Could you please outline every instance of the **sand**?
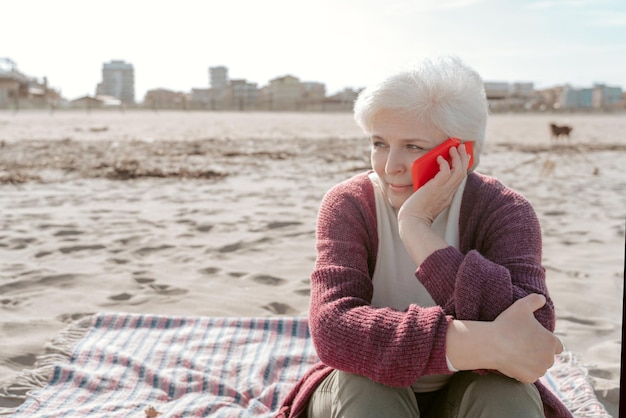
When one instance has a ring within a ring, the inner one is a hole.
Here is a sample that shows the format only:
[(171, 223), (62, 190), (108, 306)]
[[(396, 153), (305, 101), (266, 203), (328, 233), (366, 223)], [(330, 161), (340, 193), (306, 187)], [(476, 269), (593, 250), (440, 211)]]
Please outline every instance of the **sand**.
[[(0, 387), (23, 369), (31, 366), (47, 341), (73, 320), (98, 311), (220, 316), (307, 315), (310, 277), (315, 258), (315, 217), (324, 192), (334, 184), (369, 167), (368, 142), (348, 114), (153, 112), (147, 111), (101, 112), (0, 112)], [(496, 114), (491, 117), (479, 171), (497, 177), (526, 196), (537, 209), (544, 235), (544, 260), (549, 288), (557, 309), (557, 334), (588, 370), (600, 400), (615, 417), (619, 399), (626, 193), (626, 180), (623, 173), (626, 151), (626, 119), (623, 114)], [(575, 128), (570, 139), (550, 140), (548, 123), (570, 124)]]

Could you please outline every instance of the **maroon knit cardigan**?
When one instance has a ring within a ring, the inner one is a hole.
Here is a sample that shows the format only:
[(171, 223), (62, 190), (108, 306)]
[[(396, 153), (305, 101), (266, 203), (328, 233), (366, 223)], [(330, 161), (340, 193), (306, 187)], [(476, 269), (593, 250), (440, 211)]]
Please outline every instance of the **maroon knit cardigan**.
[[(366, 376), (375, 381), (394, 387), (408, 387), (423, 375), (450, 373), (446, 363), (445, 346), (448, 323), (453, 319), (491, 321), (518, 299), (532, 293), (544, 294), (547, 304), (535, 313), (537, 319), (552, 332), (555, 324), (554, 307), (545, 284), (545, 271), (541, 264), (542, 241), (540, 225), (533, 209), (527, 200), (495, 179), (476, 173), (468, 175), (460, 212), (460, 251), (451, 246), (431, 254), (417, 269), (416, 275), (438, 305), (433, 307), (410, 306), (404, 311), (370, 306), (373, 292), (372, 278), (376, 262), (378, 243), (374, 190), (367, 174), (362, 173), (333, 187), (324, 197), (318, 214), (316, 265), (311, 277), (311, 296), (309, 323), (315, 348), (321, 362), (312, 368), (295, 386), (284, 401), (277, 417), (299, 417), (304, 415), (308, 401), (316, 387), (334, 368)], [(537, 386), (543, 400), (546, 417), (571, 417), (570, 413), (558, 399), (538, 381)]]

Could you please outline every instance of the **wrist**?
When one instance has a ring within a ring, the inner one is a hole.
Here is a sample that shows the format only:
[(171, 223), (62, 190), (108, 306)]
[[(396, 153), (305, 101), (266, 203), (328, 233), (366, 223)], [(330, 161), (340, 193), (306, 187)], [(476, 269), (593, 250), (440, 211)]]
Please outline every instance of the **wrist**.
[(427, 216), (420, 214), (411, 213), (402, 207), (401, 207), (398, 212), (397, 218), (399, 223), (405, 223), (410, 224), (413, 226), (424, 226), (429, 228), (432, 226), (433, 220)]
[(405, 236), (412, 236), (421, 235), (424, 233), (428, 233), (432, 231), (432, 223), (427, 218), (423, 218), (411, 215), (402, 214), (402, 210), (398, 214), (398, 225), (401, 239), (405, 240)]
[(453, 320), (449, 322), (446, 338), (446, 356), (450, 363), (458, 370), (497, 369), (495, 353), (492, 349), (494, 347), (492, 339), (494, 334), (492, 323), (483, 321), (471, 321)]

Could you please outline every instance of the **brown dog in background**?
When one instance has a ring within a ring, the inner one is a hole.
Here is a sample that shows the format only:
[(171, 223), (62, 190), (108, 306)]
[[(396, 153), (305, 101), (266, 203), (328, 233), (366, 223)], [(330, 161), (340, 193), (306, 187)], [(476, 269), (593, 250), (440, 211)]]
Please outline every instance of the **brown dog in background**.
[(561, 126), (559, 126), (553, 123), (550, 124), (551, 132), (551, 138), (554, 140), (558, 140), (562, 134), (565, 138), (566, 136), (568, 140), (573, 129), (573, 127), (565, 125)]

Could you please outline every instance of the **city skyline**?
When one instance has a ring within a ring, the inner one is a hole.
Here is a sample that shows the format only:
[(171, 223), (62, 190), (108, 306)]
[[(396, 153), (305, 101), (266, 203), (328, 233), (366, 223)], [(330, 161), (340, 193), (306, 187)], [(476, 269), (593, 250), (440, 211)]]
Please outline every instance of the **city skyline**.
[(53, 2), (26, 0), (7, 7), (11, 14), (29, 16), (29, 24), (40, 36), (18, 36), (26, 30), (21, 19), (8, 19), (3, 25), (3, 33), (10, 34), (0, 53), (16, 62), (21, 72), (36, 78), (47, 77), (50, 85), (70, 100), (95, 93), (103, 63), (120, 59), (132, 64), (135, 70), (135, 97), (140, 102), (148, 90), (162, 88), (184, 92), (209, 86), (209, 67), (226, 65), (231, 79), (245, 79), (262, 87), (278, 76), (292, 75), (302, 80), (324, 83), (329, 95), (347, 88), (357, 89), (370, 84), (389, 72), (428, 55), (455, 54), (477, 69), (485, 81), (532, 82), (537, 89), (567, 84), (577, 87), (601, 83), (626, 87), (626, 73), (621, 62), (626, 54), (626, 5), (616, 0), (561, 0), (505, 1), (485, 0), (421, 1), (389, 0), (384, 2), (347, 0), (337, 4), (324, 0), (318, 2), (275, 0), (260, 3), (246, 0), (218, 4), (190, 0), (145, 2), (140, 0), (125, 3), (119, 0), (84, 2), (70, 0)]

